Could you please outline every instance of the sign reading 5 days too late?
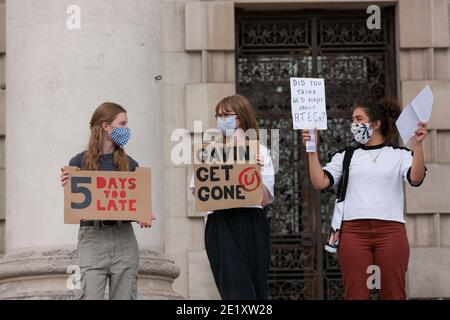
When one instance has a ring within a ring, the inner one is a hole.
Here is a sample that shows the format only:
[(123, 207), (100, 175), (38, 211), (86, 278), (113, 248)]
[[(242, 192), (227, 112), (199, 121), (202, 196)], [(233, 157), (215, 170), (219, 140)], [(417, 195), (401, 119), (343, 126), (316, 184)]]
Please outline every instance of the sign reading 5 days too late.
[(69, 180), (64, 189), (64, 221), (68, 224), (77, 224), (82, 220), (124, 220), (145, 222), (151, 224), (151, 170), (148, 168), (136, 168), (135, 172), (107, 171), (79, 171), (74, 167), (67, 167), (69, 174)]

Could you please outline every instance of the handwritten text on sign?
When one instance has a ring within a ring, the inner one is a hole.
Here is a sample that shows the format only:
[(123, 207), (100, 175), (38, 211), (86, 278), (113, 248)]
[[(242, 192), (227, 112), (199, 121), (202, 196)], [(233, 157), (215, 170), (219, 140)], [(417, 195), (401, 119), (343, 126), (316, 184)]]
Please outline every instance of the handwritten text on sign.
[(291, 102), (293, 122), (293, 129), (312, 129), (317, 128), (321, 130), (326, 130), (327, 128), (326, 99), (325, 101), (325, 86), (324, 79), (308, 78), (290, 78), (291, 92)]
[(64, 189), (65, 223), (79, 223), (80, 220), (127, 220), (151, 223), (151, 212), (150, 169), (141, 168), (137, 168), (135, 172), (99, 171), (77, 171), (72, 167), (68, 167), (70, 174), (70, 178)]
[[(218, 164), (198, 163), (193, 165), (196, 202), (197, 211), (208, 211), (256, 205), (260, 205), (263, 197), (262, 190), (262, 182), (259, 164), (250, 162), (248, 157), (249, 153), (247, 153), (247, 159), (236, 159), (235, 163), (230, 163), (229, 159), (223, 159), (224, 163)], [(204, 152), (209, 149), (204, 145), (202, 145)], [(216, 144), (215, 148), (210, 150), (218, 150)], [(207, 155), (206, 159), (211, 158)], [(238, 155), (237, 151), (234, 155)], [(243, 160), (247, 160), (245, 164)]]

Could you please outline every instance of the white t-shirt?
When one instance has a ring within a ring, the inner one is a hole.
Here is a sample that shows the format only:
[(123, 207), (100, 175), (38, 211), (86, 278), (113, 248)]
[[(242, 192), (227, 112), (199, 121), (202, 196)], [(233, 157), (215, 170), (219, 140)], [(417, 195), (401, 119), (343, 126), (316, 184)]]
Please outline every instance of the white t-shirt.
[[(348, 184), (343, 207), (343, 221), (358, 219), (376, 219), (392, 221), (405, 222), (404, 217), (404, 202), (403, 181), (408, 181), (412, 186), (418, 186), (422, 183), (415, 185), (411, 183), (410, 174), (412, 162), (412, 151), (406, 148), (389, 145), (379, 145), (370, 147), (362, 146), (355, 150), (350, 163), (349, 172)], [(330, 162), (323, 169), (331, 181), (329, 187), (330, 188), (338, 184), (342, 174), (345, 150), (335, 153)], [(376, 157), (376, 162), (372, 161)]]
[[(262, 182), (267, 189), (270, 195), (269, 199), (269, 203), (272, 203), (274, 199), (274, 182), (275, 184), (274, 169), (272, 159), (270, 154), (270, 150), (265, 146), (260, 143), (260, 154), (264, 160), (264, 165), (261, 169)], [(192, 175), (190, 184), (189, 188), (192, 192), (194, 189), (194, 175)], [(262, 208), (261, 204), (254, 206), (249, 207)], [(207, 214), (212, 213), (211, 211)]]

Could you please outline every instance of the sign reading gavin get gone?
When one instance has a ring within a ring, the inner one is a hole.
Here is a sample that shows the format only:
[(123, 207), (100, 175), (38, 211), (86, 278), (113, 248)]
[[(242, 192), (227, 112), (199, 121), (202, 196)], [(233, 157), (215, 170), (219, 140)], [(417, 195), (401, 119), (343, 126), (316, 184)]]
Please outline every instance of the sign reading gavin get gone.
[(193, 165), (194, 175), (194, 189), (196, 200), (196, 207), (198, 211), (210, 211), (222, 209), (226, 209), (256, 205), (260, 205), (263, 199), (261, 174), (259, 166), (256, 162), (256, 156), (258, 148), (257, 142), (250, 141), (245, 145), (241, 146), (221, 144), (203, 144), (194, 146), (194, 154), (196, 158)]

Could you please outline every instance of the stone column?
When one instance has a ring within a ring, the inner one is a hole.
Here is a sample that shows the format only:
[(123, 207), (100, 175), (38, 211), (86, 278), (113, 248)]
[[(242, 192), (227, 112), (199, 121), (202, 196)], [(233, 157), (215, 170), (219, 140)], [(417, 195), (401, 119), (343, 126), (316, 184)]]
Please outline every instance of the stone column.
[(7, 47), (6, 148), (6, 254), (0, 261), (0, 298), (71, 298), (72, 292), (66, 288), (67, 267), (76, 263), (77, 225), (64, 225), (63, 220), (63, 191), (58, 180), (60, 166), (67, 164), (72, 156), (86, 148), (89, 130), (88, 123), (95, 108), (104, 101), (115, 101), (127, 108), (132, 137), (126, 150), (140, 165), (152, 168), (153, 209), (158, 217), (151, 230), (139, 230), (135, 227), (141, 251), (141, 265), (139, 287), (139, 298), (179, 298), (172, 288), (172, 282), (179, 274), (179, 269), (163, 253), (162, 198), (163, 168), (161, 122), (160, 83), (154, 78), (160, 74), (160, 1), (128, 0), (42, 0), (38, 1), (16, 0), (7, 2)]

